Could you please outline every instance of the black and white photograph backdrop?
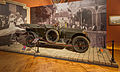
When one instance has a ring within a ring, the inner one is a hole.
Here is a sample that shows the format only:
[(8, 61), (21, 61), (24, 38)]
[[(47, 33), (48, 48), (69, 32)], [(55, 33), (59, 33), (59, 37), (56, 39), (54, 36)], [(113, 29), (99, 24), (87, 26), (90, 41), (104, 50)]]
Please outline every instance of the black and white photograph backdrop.
[(0, 4), (0, 45), (2, 45), (10, 43), (10, 41), (12, 37), (12, 36), (17, 30), (21, 30), (20, 25), (26, 23), (27, 21), (26, 17), (27, 15), (27, 10), (23, 8), (23, 6), (16, 5), (14, 4), (9, 3), (5, 4)]
[(34, 7), (31, 8), (31, 23), (34, 24), (57, 24), (55, 23), (60, 24), (57, 26), (71, 28), (76, 28), (83, 29), (87, 32), (88, 32), (89, 37), (91, 41), (91, 44), (89, 44), (93, 47), (105, 47), (106, 35), (106, 0), (82, 0), (84, 1), (79, 1), (63, 3), (59, 3), (57, 4), (44, 6)]

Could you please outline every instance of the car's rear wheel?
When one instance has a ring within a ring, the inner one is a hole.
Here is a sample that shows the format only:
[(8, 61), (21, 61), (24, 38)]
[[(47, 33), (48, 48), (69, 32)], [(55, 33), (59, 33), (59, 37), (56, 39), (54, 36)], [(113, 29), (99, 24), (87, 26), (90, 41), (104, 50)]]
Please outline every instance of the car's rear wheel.
[(51, 29), (47, 31), (46, 34), (46, 40), (51, 43), (54, 43), (58, 41), (59, 39), (59, 35), (58, 31), (54, 29)]
[(72, 39), (74, 40), (72, 42), (74, 50), (80, 53), (83, 53), (87, 51), (89, 47), (89, 42), (87, 38), (83, 36), (78, 36)]

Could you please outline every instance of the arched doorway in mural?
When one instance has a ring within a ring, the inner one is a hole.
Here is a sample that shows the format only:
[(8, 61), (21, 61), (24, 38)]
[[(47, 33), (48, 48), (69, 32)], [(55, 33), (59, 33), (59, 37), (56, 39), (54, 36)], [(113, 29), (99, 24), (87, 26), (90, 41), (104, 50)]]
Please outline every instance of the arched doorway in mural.
[(84, 26), (88, 28), (92, 26), (92, 11), (88, 9), (82, 9), (82, 26)]
[(102, 31), (106, 31), (106, 7), (105, 6), (101, 6), (98, 10), (98, 19), (99, 23), (98, 21), (99, 25), (98, 23), (99, 26), (99, 30)]

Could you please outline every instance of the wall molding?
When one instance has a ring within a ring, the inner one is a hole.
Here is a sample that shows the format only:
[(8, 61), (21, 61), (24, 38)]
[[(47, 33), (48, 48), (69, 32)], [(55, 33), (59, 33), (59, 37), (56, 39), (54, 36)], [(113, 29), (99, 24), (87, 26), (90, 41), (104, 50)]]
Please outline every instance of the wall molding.
[(0, 4), (6, 4), (6, 0), (0, 0)]

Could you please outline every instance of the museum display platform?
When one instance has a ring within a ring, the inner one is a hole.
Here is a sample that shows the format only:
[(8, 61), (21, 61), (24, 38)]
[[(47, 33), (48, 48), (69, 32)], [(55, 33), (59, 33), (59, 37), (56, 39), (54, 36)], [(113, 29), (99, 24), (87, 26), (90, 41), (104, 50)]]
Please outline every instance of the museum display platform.
[(31, 47), (33, 48), (28, 47), (24, 48), (24, 46), (18, 43), (13, 43), (12, 45), (8, 46), (9, 45), (0, 46), (0, 51), (5, 51), (18, 53), (30, 55), (33, 55), (37, 57), (38, 56), (52, 58), (58, 59), (71, 61), (83, 63), (93, 64), (97, 65), (101, 65), (105, 66), (114, 67), (118, 68), (118, 64), (116, 62), (112, 62), (111, 60), (112, 56), (109, 51), (108, 49), (99, 48), (95, 47), (94, 48), (90, 47), (85, 53), (81, 53), (75, 52), (70, 48), (68, 47), (48, 45), (44, 45), (41, 47), (39, 47), (39, 51), (41, 52), (37, 53), (36, 51), (38, 47)]

